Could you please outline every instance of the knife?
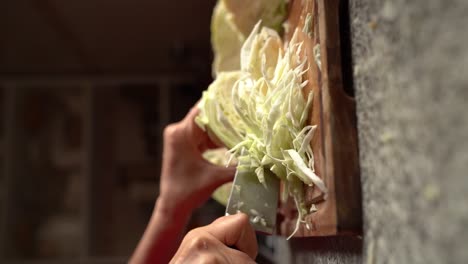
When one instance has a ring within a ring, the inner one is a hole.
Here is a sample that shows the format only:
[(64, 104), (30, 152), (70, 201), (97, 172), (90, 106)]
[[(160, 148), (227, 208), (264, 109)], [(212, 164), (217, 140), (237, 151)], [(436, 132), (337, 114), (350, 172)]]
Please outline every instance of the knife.
[(226, 209), (226, 215), (235, 214), (241, 212), (246, 213), (249, 217), (251, 223), (255, 230), (267, 234), (275, 234), (276, 228), (277, 206), (280, 181), (269, 169), (264, 169), (264, 174), (265, 182), (262, 184), (259, 180), (254, 169), (238, 166), (234, 179), (230, 195)]

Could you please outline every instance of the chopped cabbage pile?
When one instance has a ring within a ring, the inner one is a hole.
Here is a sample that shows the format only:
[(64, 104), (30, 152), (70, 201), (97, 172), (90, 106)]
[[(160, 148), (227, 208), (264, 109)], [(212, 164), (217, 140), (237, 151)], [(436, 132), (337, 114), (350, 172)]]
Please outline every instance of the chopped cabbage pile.
[(240, 54), (240, 70), (235, 71), (219, 72), (216, 79), (203, 94), (202, 99), (199, 104), (200, 113), (196, 120), (198, 125), (223, 143), (232, 155), (239, 160), (238, 170), (250, 170), (255, 172), (260, 182), (265, 183), (265, 170), (270, 170), (284, 182), (285, 190), (294, 198), (299, 214), (295, 230), (291, 236), (297, 231), (307, 212), (304, 201), (303, 185), (315, 186), (326, 195), (328, 191), (324, 183), (314, 172), (314, 157), (310, 143), (313, 137), (316, 126), (307, 125), (313, 97), (312, 91), (304, 97), (303, 90), (307, 83), (302, 77), (307, 70), (307, 58), (301, 58), (302, 43), (297, 42), (297, 29), (288, 45), (284, 50), (281, 38), (275, 30), (260, 26), (261, 22), (258, 22), (242, 46)]

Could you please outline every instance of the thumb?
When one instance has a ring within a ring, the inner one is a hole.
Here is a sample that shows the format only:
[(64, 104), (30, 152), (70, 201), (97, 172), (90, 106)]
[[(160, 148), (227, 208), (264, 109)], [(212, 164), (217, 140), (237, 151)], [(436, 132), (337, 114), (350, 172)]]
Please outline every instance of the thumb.
[(236, 167), (232, 166), (227, 166), (229, 167), (215, 165), (208, 162), (205, 162), (205, 168), (209, 177), (212, 179), (216, 179), (214, 181), (218, 184), (222, 184), (233, 180), (236, 171)]
[(239, 250), (245, 253), (253, 259), (255, 259), (258, 251), (258, 247), (255, 232), (251, 225), (250, 226), (248, 215), (241, 213), (234, 215), (226, 216), (219, 218), (210, 225), (206, 227), (208, 232), (224, 244), (228, 246), (233, 246)]

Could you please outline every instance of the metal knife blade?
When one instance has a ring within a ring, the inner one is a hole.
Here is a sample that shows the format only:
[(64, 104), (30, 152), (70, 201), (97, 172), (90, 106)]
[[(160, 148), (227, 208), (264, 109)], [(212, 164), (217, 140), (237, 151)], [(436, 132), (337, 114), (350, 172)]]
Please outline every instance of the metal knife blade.
[(249, 215), (250, 221), (256, 231), (258, 231), (269, 234), (274, 234), (276, 229), (277, 206), (280, 180), (272, 172), (265, 168), (264, 172), (265, 184), (260, 183), (254, 170), (244, 169), (238, 170), (236, 172), (230, 195), (226, 209), (226, 214), (235, 214), (239, 212), (245, 213)]

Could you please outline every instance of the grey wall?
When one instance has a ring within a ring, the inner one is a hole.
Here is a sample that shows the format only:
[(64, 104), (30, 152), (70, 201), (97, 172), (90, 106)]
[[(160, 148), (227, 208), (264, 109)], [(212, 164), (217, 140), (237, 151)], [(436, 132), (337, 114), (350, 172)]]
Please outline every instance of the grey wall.
[[(463, 0), (454, 1), (432, 0), (350, 0), (350, 10), (354, 65), (354, 76), (357, 106), (364, 214), (364, 236), (362, 253), (355, 247), (358, 242), (340, 239), (308, 240), (291, 244), (295, 249), (291, 259), (297, 263), (468, 263), (468, 83), (468, 2)], [(317, 244), (322, 244), (321, 250), (314, 250)], [(294, 244), (310, 245), (300, 247)]]
[(352, 1), (351, 12), (354, 45), (353, 50), (355, 61), (355, 87), (356, 91), (364, 204), (365, 234), (365, 252), (368, 260), (373, 263), (468, 263), (468, 174), (466, 169), (468, 161), (468, 51), (467, 47), (468, 1), (421, 0), (415, 1)]

